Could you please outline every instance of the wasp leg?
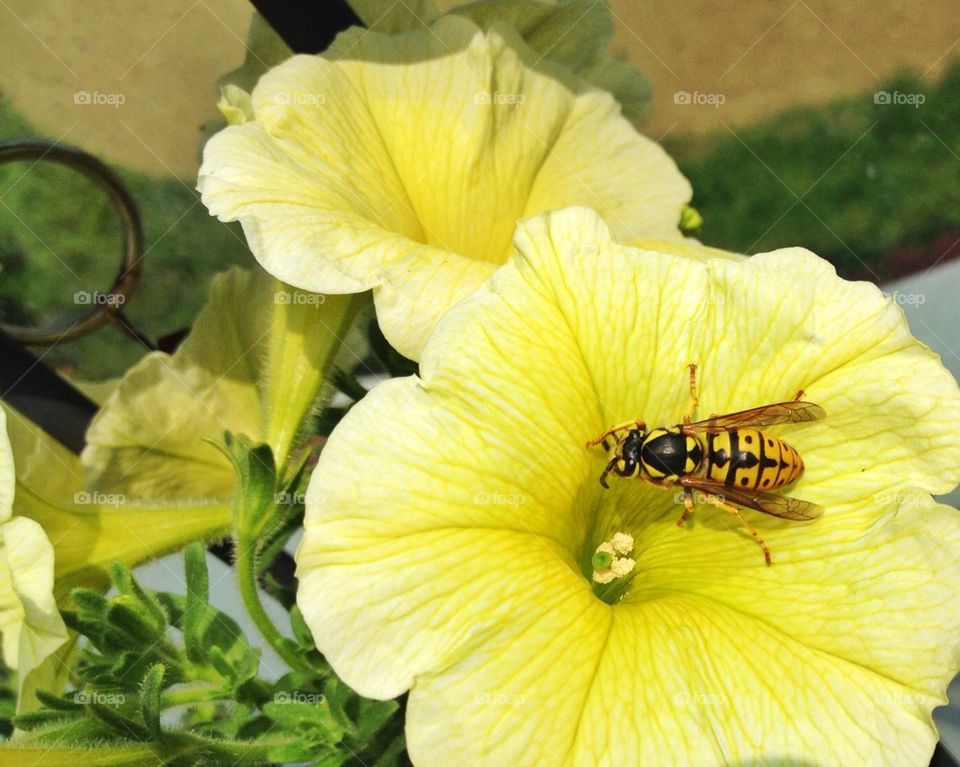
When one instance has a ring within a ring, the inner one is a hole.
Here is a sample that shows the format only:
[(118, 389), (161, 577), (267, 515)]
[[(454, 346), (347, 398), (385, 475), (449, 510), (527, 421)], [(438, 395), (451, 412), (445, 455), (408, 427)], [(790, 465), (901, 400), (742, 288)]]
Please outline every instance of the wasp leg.
[(686, 520), (694, 511), (694, 503), (692, 491), (688, 488), (683, 488), (683, 501), (684, 509), (676, 524), (680, 527), (684, 527)]
[(696, 412), (698, 407), (699, 401), (696, 383), (696, 375), (697, 365), (692, 363), (688, 365), (689, 371), (689, 378), (690, 400), (688, 406), (682, 419), (683, 423), (688, 424), (692, 422), (692, 417)]
[(752, 536), (763, 552), (766, 565), (772, 565), (772, 560), (770, 551), (757, 530), (752, 527), (741, 514), (738, 508), (724, 502), (712, 495), (706, 494), (703, 499), (712, 505), (729, 513), (736, 517), (738, 520)]
[(806, 395), (804, 389), (799, 389), (794, 399), (794, 401), (799, 401), (804, 399)]
[(646, 423), (638, 419), (621, 423), (611, 427), (605, 431), (595, 439), (586, 442), (586, 446), (590, 447), (602, 444), (608, 449), (605, 440), (618, 432), (635, 428), (644, 431), (646, 427)]
[(610, 489), (606, 479), (608, 475), (612, 472), (617, 460), (616, 456), (610, 460), (601, 474), (599, 480), (600, 485), (605, 489)]

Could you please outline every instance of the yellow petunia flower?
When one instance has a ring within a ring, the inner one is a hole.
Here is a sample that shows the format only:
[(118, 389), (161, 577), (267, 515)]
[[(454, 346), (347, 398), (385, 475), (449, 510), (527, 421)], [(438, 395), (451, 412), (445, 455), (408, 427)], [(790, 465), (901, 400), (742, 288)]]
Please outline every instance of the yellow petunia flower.
[[(345, 681), (364, 695), (384, 699), (409, 691), (406, 732), (414, 765), (556, 765), (926, 765), (937, 737), (930, 715), (960, 664), (960, 521), (955, 510), (935, 503), (929, 494), (951, 491), (960, 478), (960, 389), (935, 355), (911, 336), (900, 310), (873, 285), (841, 281), (830, 265), (802, 249), (787, 249), (742, 260), (697, 260), (621, 246), (592, 211), (572, 209), (528, 220), (515, 235), (516, 258), (441, 321), (421, 357), (421, 376), (387, 381), (356, 406), (331, 436), (309, 486), (304, 538), (298, 552), (299, 603), (319, 647)], [(689, 398), (687, 364), (699, 364), (701, 414), (726, 413), (793, 398), (799, 389), (828, 413), (823, 421), (770, 427), (799, 451), (807, 470), (788, 494), (823, 505), (827, 512), (815, 522), (792, 522), (744, 510), (774, 552), (770, 568), (734, 517), (703, 504), (682, 529), (676, 493), (632, 479), (611, 477), (609, 491), (597, 483), (607, 457), (583, 444), (612, 424), (642, 417), (651, 426), (679, 423)], [(609, 569), (618, 589), (603, 583)]]
[(49, 674), (56, 674), (56, 669), (44, 668), (44, 664), (68, 639), (67, 629), (58, 611), (54, 595), (54, 549), (42, 527), (31, 519), (13, 516), (15, 489), (14, 453), (7, 435), (5, 410), (0, 407), (0, 633), (4, 665), (16, 672), (21, 703), (25, 692), (31, 690)]
[(619, 238), (644, 237), (679, 238), (678, 221), (692, 191), (672, 160), (658, 146), (635, 132), (608, 93), (592, 88), (534, 54), (513, 31), (495, 24), (486, 33), (464, 17), (441, 17), (431, 29), (391, 37), (359, 29), (347, 30), (322, 56), (297, 56), (266, 73), (252, 93), (252, 121), (246, 107), (229, 106), (235, 122), (208, 142), (198, 180), (203, 202), (220, 220), (242, 222), (250, 248), (267, 271), (292, 285), (325, 293), (351, 293), (373, 288), (378, 317), (387, 339), (401, 352), (415, 359), (441, 313), (480, 286), (507, 259), (517, 219), (570, 205), (587, 205), (599, 211)]
[(14, 521), (21, 518), (38, 524), (52, 544), (53, 592), (58, 601), (65, 601), (73, 588), (80, 586), (99, 588), (108, 585), (108, 568), (115, 560), (132, 566), (176, 550), (194, 540), (217, 538), (225, 534), (229, 527), (229, 503), (200, 502), (206, 499), (185, 499), (167, 504), (117, 492), (90, 491), (84, 488), (80, 458), (15, 410), (6, 409), (7, 425), (16, 465), (16, 492), (13, 504)]
[(233, 496), (235, 480), (233, 465), (211, 442), (220, 443), (227, 431), (270, 444), (278, 468), (285, 463), (339, 353), (354, 363), (363, 350), (350, 330), (366, 299), (362, 296), (324, 296), (292, 289), (263, 272), (234, 268), (215, 277), (210, 297), (187, 339), (173, 355), (152, 352), (127, 372), (90, 425), (82, 460), (89, 489), (136, 499), (191, 505), (206, 504), (227, 510)]

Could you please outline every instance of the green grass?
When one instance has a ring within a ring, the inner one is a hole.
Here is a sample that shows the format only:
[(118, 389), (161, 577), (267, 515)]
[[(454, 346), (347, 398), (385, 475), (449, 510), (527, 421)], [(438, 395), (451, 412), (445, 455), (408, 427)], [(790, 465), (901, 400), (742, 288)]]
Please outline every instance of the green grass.
[(886, 279), (883, 255), (899, 244), (926, 245), (939, 233), (960, 223), (960, 67), (957, 63), (936, 83), (904, 75), (883, 86), (882, 91), (923, 94), (926, 100), (921, 106), (875, 104), (872, 92), (817, 108), (796, 109), (749, 127), (726, 130), (706, 142), (685, 139), (666, 143), (695, 188), (694, 205), (706, 220), (699, 237), (708, 244), (748, 253), (801, 244), (833, 262), (843, 276)]
[[(0, 166), (0, 310), (4, 321), (25, 324), (58, 324), (81, 315), (85, 307), (73, 303), (76, 291), (107, 291), (120, 263), (121, 237), (119, 222), (106, 197), (88, 180), (76, 172), (54, 164), (23, 162)], [(205, 301), (208, 283), (215, 273), (250, 258), (238, 227), (227, 227), (210, 217), (191, 185), (175, 179), (156, 179), (117, 168), (140, 209), (144, 226), (146, 247), (141, 284), (123, 308), (137, 329), (154, 339), (190, 325)], [(73, 370), (79, 378), (98, 379), (119, 375), (145, 352), (142, 346), (109, 326), (87, 337), (51, 348), (43, 358), (50, 365)], [(0, 138), (38, 135), (34, 130), (5, 102), (0, 100)]]

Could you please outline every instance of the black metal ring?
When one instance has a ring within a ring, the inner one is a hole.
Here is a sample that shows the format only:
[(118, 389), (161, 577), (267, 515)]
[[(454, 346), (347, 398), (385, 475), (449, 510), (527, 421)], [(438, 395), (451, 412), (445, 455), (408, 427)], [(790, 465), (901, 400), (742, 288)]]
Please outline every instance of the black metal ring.
[(64, 326), (47, 328), (19, 326), (0, 323), (0, 329), (23, 344), (44, 346), (81, 337), (101, 327), (110, 321), (110, 315), (136, 287), (140, 277), (144, 240), (141, 220), (134, 200), (118, 175), (95, 157), (77, 148), (43, 139), (19, 138), (0, 142), (0, 164), (22, 160), (48, 161), (66, 166), (80, 172), (106, 193), (121, 220), (123, 243), (122, 263), (107, 297), (120, 299), (96, 303), (90, 311), (79, 320)]

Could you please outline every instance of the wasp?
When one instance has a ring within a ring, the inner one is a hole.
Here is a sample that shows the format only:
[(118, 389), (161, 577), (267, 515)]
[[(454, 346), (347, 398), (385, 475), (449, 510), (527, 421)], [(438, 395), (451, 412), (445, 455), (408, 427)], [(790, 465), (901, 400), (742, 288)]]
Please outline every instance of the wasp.
[(734, 515), (760, 546), (767, 566), (772, 563), (770, 551), (760, 535), (741, 514), (737, 506), (755, 510), (787, 520), (806, 521), (819, 517), (825, 511), (820, 505), (773, 492), (796, 481), (804, 472), (804, 463), (797, 451), (784, 441), (759, 428), (781, 424), (807, 422), (824, 418), (826, 413), (819, 405), (803, 400), (804, 392), (800, 390), (794, 400), (769, 404), (746, 410), (693, 421), (692, 416), (697, 409), (696, 365), (690, 363), (690, 402), (680, 424), (648, 429), (642, 420), (633, 420), (612, 427), (587, 443), (588, 447), (602, 445), (611, 456), (600, 478), (600, 484), (608, 489), (607, 476), (611, 473), (628, 478), (636, 478), (661, 487), (681, 487), (684, 509), (677, 523), (681, 528), (694, 509), (694, 491), (701, 491), (697, 498)]

